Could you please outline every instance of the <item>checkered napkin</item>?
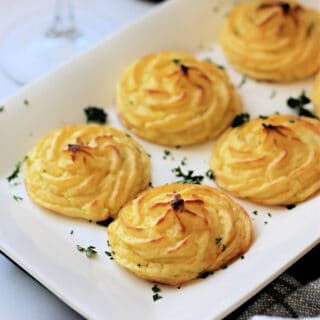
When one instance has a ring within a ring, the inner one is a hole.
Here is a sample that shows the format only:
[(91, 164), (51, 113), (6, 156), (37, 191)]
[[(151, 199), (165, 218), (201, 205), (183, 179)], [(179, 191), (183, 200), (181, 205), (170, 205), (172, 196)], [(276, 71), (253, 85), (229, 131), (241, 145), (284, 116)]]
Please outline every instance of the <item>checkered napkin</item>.
[(280, 276), (258, 294), (226, 318), (225, 320), (267, 320), (280, 319), (275, 317), (294, 318), (313, 318), (309, 320), (320, 320), (320, 244), (312, 252), (287, 271)]

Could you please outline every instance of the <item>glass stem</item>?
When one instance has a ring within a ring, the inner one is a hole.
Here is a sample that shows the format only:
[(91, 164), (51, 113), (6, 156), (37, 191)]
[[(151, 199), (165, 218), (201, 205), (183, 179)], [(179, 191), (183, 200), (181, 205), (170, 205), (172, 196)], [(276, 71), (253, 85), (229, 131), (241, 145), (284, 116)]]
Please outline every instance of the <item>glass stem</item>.
[(73, 0), (56, 0), (55, 4), (55, 8), (54, 15), (51, 27), (46, 31), (46, 36), (50, 38), (66, 38), (72, 40), (76, 38), (80, 35), (79, 31), (75, 28), (74, 9)]

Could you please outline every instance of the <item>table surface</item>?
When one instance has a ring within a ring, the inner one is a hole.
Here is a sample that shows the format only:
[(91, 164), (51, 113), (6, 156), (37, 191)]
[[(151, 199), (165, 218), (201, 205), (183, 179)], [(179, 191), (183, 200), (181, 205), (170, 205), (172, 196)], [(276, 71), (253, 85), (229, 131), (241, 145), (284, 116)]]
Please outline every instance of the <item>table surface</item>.
[[(48, 320), (55, 319), (82, 319), (82, 317), (71, 309), (45, 288), (4, 256), (0, 254), (0, 319), (20, 319), (31, 320), (44, 319)], [(107, 32), (102, 37), (107, 36), (111, 32), (115, 31), (153, 9), (156, 5), (157, 0), (89, 0), (75, 0), (76, 8), (81, 9), (90, 10), (91, 14), (95, 15), (105, 21)], [(1, 38), (14, 26), (40, 14), (49, 13), (53, 11), (54, 0), (1, 0), (0, 5), (0, 16), (1, 20), (0, 29), (0, 46), (1, 44)], [(319, 278), (320, 274), (319, 262), (320, 256), (320, 245), (319, 245), (287, 271), (286, 274), (292, 276), (303, 285), (312, 280)], [(0, 99), (4, 99), (10, 95), (14, 95), (20, 88), (18, 85), (8, 79), (0, 72)], [(240, 319), (243, 312), (255, 297), (228, 317), (228, 319)], [(112, 26), (110, 29), (110, 22)]]

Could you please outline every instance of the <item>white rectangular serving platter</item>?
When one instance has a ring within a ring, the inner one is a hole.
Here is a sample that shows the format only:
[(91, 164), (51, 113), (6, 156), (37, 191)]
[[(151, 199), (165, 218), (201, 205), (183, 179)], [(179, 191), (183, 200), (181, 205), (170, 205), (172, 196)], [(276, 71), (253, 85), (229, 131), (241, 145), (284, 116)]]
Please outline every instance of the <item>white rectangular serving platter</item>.
[[(278, 207), (265, 207), (244, 201), (239, 201), (247, 210), (252, 218), (254, 230), (254, 242), (244, 258), (237, 260), (226, 269), (216, 272), (213, 276), (184, 285), (180, 289), (161, 286), (161, 299), (153, 303), (152, 283), (139, 279), (121, 268), (103, 252), (108, 250), (106, 228), (84, 221), (69, 219), (40, 208), (32, 203), (26, 194), (21, 173), (15, 184), (7, 182), (6, 178), (13, 170), (16, 165), (47, 131), (66, 124), (85, 123), (84, 109), (88, 104), (105, 107), (109, 115), (109, 125), (120, 127), (115, 111), (115, 86), (124, 68), (134, 60), (148, 53), (171, 49), (192, 53), (203, 58), (209, 57), (215, 62), (225, 67), (235, 85), (243, 84), (238, 89), (243, 101), (245, 111), (255, 117), (260, 114), (267, 115), (275, 112), (290, 113), (285, 100), (290, 96), (298, 96), (304, 88), (308, 94), (312, 84), (312, 79), (288, 85), (269, 84), (248, 80), (244, 83), (241, 76), (226, 61), (217, 43), (222, 21), (235, 2), (218, 0), (172, 0), (161, 5), (152, 13), (86, 53), (66, 64), (48, 76), (28, 86), (15, 96), (2, 103), (6, 109), (0, 115), (0, 249), (55, 294), (85, 317), (92, 319), (133, 320), (181, 319), (188, 320), (221, 319), (256, 293), (319, 242), (320, 230), (320, 203), (319, 194), (292, 210)], [(193, 169), (196, 174), (203, 174), (209, 169), (208, 160), (214, 146), (214, 141), (192, 147), (177, 149), (153, 145), (138, 139), (151, 155), (153, 182), (155, 186), (178, 180), (171, 171), (186, 156), (186, 165), (181, 168), (185, 171)], [(89, 259), (75, 248), (78, 244), (85, 247), (92, 245), (97, 248), (98, 254), (95, 258)], [(302, 2), (320, 9), (319, 0)], [(163, 160), (164, 149), (169, 149), (172, 155)], [(23, 197), (22, 201), (15, 201), (13, 195)], [(214, 182), (206, 179), (204, 183), (214, 186)], [(29, 105), (24, 104), (25, 99), (29, 100)], [(257, 216), (251, 213), (257, 209)]]

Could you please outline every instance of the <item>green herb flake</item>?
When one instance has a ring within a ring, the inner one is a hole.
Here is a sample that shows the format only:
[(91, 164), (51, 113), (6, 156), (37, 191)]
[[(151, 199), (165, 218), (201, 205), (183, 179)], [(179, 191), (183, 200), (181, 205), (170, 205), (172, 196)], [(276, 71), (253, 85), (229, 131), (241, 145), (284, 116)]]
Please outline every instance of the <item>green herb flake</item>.
[(211, 275), (215, 274), (214, 273), (213, 271), (204, 271), (200, 273), (199, 273), (197, 277), (197, 279), (204, 279)]
[(271, 217), (272, 217), (271, 213), (267, 213), (268, 216)]
[(14, 200), (18, 202), (22, 201), (24, 199), (22, 197), (15, 195), (13, 195)]
[(288, 121), (290, 123), (295, 123), (295, 120), (290, 118)]
[(79, 245), (77, 245), (77, 250), (80, 252), (85, 252), (87, 258), (91, 258), (95, 256), (97, 253), (97, 251), (96, 251), (94, 246), (91, 245), (86, 248), (83, 247)]
[(29, 104), (29, 100), (25, 99), (24, 100), (23, 102), (25, 106), (29, 106), (30, 102)]
[(297, 206), (295, 204), (290, 204), (285, 207), (289, 210), (291, 210), (293, 209)]
[(102, 108), (93, 106), (89, 106), (84, 109), (84, 110), (86, 117), (86, 123), (91, 123), (106, 124), (107, 122), (108, 115)]
[(180, 149), (182, 147), (180, 145), (176, 145), (175, 147), (176, 149)]
[(171, 154), (170, 150), (164, 150), (163, 153), (164, 151), (163, 159), (167, 159)]
[(243, 255), (239, 258), (241, 258), (241, 260), (245, 259), (245, 256)]
[(4, 111), (5, 107), (4, 109), (4, 106), (0, 106), (0, 113)]
[(153, 185), (151, 181), (149, 183), (149, 187), (152, 188), (153, 188)]
[(176, 182), (179, 183), (188, 183), (197, 184), (201, 184), (204, 178), (204, 176), (200, 175), (193, 175), (194, 171), (192, 170), (188, 170), (187, 174), (183, 172), (180, 167), (175, 167), (177, 168), (173, 168), (172, 171), (175, 175), (178, 178), (182, 178)]
[(298, 98), (290, 97), (287, 100), (287, 106), (292, 109), (300, 116), (302, 116), (314, 118), (318, 118), (316, 115), (306, 108), (305, 109), (305, 105), (308, 105), (311, 101), (309, 97), (307, 97), (305, 91), (303, 90)]
[(112, 255), (111, 252), (107, 251), (105, 251), (105, 254), (109, 257), (113, 256)]
[(222, 237), (219, 237), (215, 239), (215, 243), (218, 244), (222, 241)]
[(239, 90), (247, 81), (247, 76), (245, 75), (243, 75), (240, 82), (237, 87)]
[(185, 157), (181, 160), (180, 164), (183, 166), (187, 165), (186, 164), (187, 158)]
[(155, 285), (151, 288), (154, 293), (156, 293), (161, 292), (161, 289), (156, 285)]
[(164, 298), (157, 293), (153, 295), (153, 301), (156, 302), (156, 301), (161, 299)]
[(174, 64), (179, 65), (181, 61), (181, 59), (177, 58), (173, 58), (172, 61)]
[(137, 264), (137, 268), (138, 266), (140, 269), (141, 265), (142, 264)]
[(253, 213), (254, 215), (258, 215), (258, 211), (256, 210), (254, 210)]
[(77, 245), (77, 250), (80, 252), (84, 252), (85, 250), (85, 248), (84, 248), (79, 245)]
[(131, 135), (127, 133), (125, 133), (125, 136), (129, 138), (131, 138)]
[(73, 235), (74, 234), (74, 230), (70, 230), (70, 235)]
[(208, 170), (207, 170), (205, 174), (207, 178), (209, 178), (211, 180), (215, 180), (215, 176), (212, 170), (210, 169)]
[(16, 163), (15, 168), (11, 174), (12, 175), (10, 175), (6, 178), (8, 182), (10, 182), (18, 177), (18, 176), (20, 172), (21, 167), (24, 161), (25, 161), (29, 158), (26, 156), (25, 157), (23, 160)]
[(259, 114), (259, 118), (265, 120), (269, 118), (268, 116), (260, 115)]
[(85, 250), (86, 255), (89, 259), (90, 258), (96, 255), (97, 253), (97, 251), (96, 251), (94, 246), (88, 246)]
[(265, 226), (267, 223), (268, 225), (268, 221), (264, 221)]
[(234, 128), (242, 125), (245, 124), (245, 123), (250, 121), (250, 115), (247, 113), (241, 113), (237, 115), (236, 115), (231, 124), (232, 128)]

